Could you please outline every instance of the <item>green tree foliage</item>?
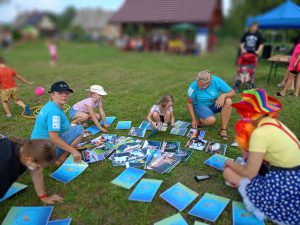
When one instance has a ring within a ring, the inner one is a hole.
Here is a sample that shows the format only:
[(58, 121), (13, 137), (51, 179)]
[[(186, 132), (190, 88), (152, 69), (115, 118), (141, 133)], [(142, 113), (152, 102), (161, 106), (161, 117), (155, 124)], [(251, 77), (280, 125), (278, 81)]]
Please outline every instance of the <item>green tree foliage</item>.
[(59, 30), (64, 30), (68, 29), (71, 24), (72, 19), (73, 19), (76, 14), (76, 10), (75, 8), (70, 6), (71, 7), (67, 7), (63, 12), (63, 13), (57, 16), (56, 17), (55, 21), (57, 25)]
[[(264, 13), (269, 10), (285, 2), (287, 0), (260, 0), (256, 1), (250, 0), (231, 0), (232, 2), (232, 6), (228, 16), (225, 20), (223, 29), (221, 33), (222, 35), (235, 37), (239, 37), (244, 32), (245, 28), (245, 22), (247, 17), (250, 16), (255, 16)], [(294, 0), (293, 2), (299, 5), (300, 5), (300, 0)]]

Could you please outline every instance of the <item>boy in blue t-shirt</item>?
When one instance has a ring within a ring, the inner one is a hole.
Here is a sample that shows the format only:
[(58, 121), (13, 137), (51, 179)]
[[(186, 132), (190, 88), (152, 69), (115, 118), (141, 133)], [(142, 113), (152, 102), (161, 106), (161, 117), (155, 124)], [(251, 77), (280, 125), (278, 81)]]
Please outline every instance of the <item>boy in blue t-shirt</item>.
[[(188, 89), (187, 94), (187, 104), (188, 110), (192, 120), (192, 127), (195, 128), (200, 125), (211, 125), (215, 123), (215, 113), (221, 112), (221, 126), (220, 135), (223, 140), (228, 140), (227, 131), (227, 126), (231, 115), (232, 107), (231, 108), (232, 100), (231, 100), (235, 95), (234, 90), (224, 81), (220, 78), (211, 74), (209, 71), (202, 71), (198, 73), (196, 80), (191, 83)], [(199, 117), (197, 121), (194, 113)]]

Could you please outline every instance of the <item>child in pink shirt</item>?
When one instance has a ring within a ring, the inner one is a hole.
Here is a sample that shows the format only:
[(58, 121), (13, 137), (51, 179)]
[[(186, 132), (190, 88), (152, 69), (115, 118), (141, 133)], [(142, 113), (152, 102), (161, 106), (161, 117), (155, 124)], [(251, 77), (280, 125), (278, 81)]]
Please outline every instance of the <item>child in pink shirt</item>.
[[(106, 119), (104, 111), (102, 105), (102, 96), (108, 95), (107, 94), (101, 86), (97, 85), (92, 85), (89, 90), (90, 94), (89, 92), (90, 97), (83, 100), (77, 103), (70, 109), (69, 114), (69, 116), (74, 120), (70, 123), (74, 124), (81, 123), (89, 119), (91, 119), (101, 132), (107, 133), (107, 130), (100, 125), (99, 120), (102, 119), (105, 128), (109, 126), (106, 123)], [(99, 109), (100, 114), (94, 112), (95, 107)]]
[(51, 40), (48, 45), (48, 49), (51, 59), (50, 64), (51, 66), (55, 66), (57, 62), (58, 57), (57, 48), (55, 41)]

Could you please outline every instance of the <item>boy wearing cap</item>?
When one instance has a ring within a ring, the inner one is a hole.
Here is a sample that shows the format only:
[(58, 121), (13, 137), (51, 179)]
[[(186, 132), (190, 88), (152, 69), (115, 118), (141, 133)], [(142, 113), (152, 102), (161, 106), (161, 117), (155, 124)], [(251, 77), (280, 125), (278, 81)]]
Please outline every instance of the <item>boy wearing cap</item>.
[(62, 81), (58, 81), (51, 86), (50, 94), (51, 100), (43, 106), (37, 116), (33, 130), (31, 135), (31, 139), (50, 139), (52, 143), (56, 146), (56, 153), (57, 159), (56, 164), (58, 165), (62, 164), (70, 152), (73, 155), (76, 162), (80, 162), (82, 158), (80, 153), (74, 147), (82, 140), (83, 136), (83, 127), (80, 125), (74, 126), (70, 126), (70, 123), (64, 111), (64, 106), (69, 99), (70, 95), (73, 91), (66, 82)]
[[(74, 120), (70, 123), (75, 124), (82, 123), (87, 120), (91, 119), (101, 132), (107, 133), (107, 130), (100, 125), (99, 120), (102, 119), (104, 126), (107, 127), (105, 114), (102, 105), (102, 96), (103, 96), (107, 95), (102, 86), (96, 85), (92, 85), (89, 90), (88, 88), (89, 94), (90, 97), (83, 100), (82, 100), (74, 105), (73, 106), (69, 112), (69, 116)], [(94, 112), (95, 107), (99, 109), (100, 114)]]

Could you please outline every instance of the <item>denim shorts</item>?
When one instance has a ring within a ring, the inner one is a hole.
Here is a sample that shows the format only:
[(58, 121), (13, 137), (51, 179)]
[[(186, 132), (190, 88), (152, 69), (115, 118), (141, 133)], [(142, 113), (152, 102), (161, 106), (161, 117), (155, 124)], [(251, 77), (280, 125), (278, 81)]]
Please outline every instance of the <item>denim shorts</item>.
[(76, 114), (78, 111), (79, 110), (75, 110), (72, 106), (72, 108), (70, 108), (69, 113), (70, 118), (73, 119), (74, 119)]
[[(66, 142), (66, 143), (70, 145), (73, 141), (81, 135), (82, 135), (83, 131), (83, 126), (81, 125), (77, 125), (73, 126), (70, 126), (69, 129), (60, 135), (60, 138)], [(58, 147), (56, 147), (56, 157), (60, 156), (64, 151), (64, 150)]]
[(194, 105), (194, 110), (198, 117), (204, 120), (211, 116), (215, 116), (215, 113), (217, 113), (221, 112), (222, 108), (223, 107), (218, 108), (214, 105), (210, 106), (196, 105)]

